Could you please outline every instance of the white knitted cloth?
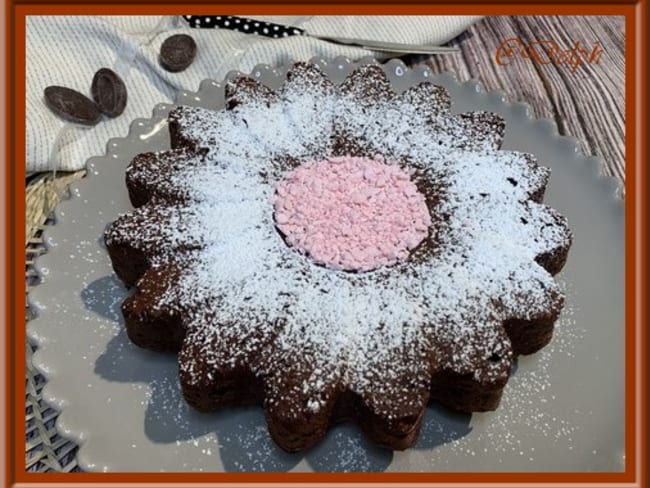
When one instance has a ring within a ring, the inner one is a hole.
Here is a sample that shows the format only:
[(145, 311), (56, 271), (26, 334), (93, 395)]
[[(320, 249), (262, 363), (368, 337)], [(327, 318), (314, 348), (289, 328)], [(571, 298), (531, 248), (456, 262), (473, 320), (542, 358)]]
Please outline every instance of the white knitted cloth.
[[(228, 71), (237, 69), (247, 74), (258, 64), (280, 65), (317, 56), (330, 58), (341, 54), (354, 60), (374, 53), (362, 49), (338, 45), (303, 36), (273, 39), (220, 29), (191, 29), (181, 17), (136, 16), (28, 16), (27, 21), (27, 100), (26, 169), (28, 173), (55, 169), (68, 171), (82, 169), (89, 157), (102, 154), (109, 138), (126, 136), (131, 120), (141, 117), (148, 118), (155, 104), (174, 101), (176, 90), (196, 90), (203, 78), (222, 79)], [(441, 44), (456, 36), (479, 17), (453, 16), (330, 16), (301, 17), (259, 16), (258, 19), (304, 28), (310, 33), (408, 43)], [(93, 74), (101, 67), (110, 67), (124, 79), (128, 92), (128, 104), (123, 114), (115, 119), (106, 118), (94, 127), (87, 128), (67, 123), (53, 114), (44, 104), (43, 89), (49, 85), (67, 86), (88, 95)], [(193, 36), (198, 46), (197, 57), (188, 69), (179, 73), (170, 73), (161, 68), (158, 62), (159, 46), (170, 34), (185, 32)]]

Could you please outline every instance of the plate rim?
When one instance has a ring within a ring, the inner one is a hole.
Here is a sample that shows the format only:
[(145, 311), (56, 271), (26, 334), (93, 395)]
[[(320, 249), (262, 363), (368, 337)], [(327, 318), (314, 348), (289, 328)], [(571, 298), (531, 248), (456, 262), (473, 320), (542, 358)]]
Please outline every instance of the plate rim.
[[(370, 56), (354, 61), (344, 56), (328, 59), (320, 57), (311, 58), (308, 62), (322, 66), (341, 65), (349, 72), (362, 65), (372, 64), (380, 66), (390, 77), (401, 71), (401, 76), (411, 76), (418, 71), (423, 78), (436, 78), (445, 77), (452, 82), (486, 94), (515, 110), (522, 111), (529, 122), (543, 126), (552, 136), (573, 150), (574, 156), (570, 163), (578, 162), (590, 166), (592, 176), (602, 184), (607, 186), (615, 205), (625, 208), (625, 201), (623, 197), (624, 183), (617, 177), (603, 174), (604, 164), (600, 158), (585, 155), (580, 151), (578, 138), (560, 135), (556, 123), (549, 118), (535, 118), (529, 105), (523, 102), (509, 100), (505, 92), (501, 90), (486, 91), (478, 80), (461, 81), (450, 70), (434, 74), (430, 68), (425, 66), (408, 67), (399, 58), (381, 62)], [(69, 197), (58, 204), (55, 210), (56, 222), (53, 226), (46, 226), (43, 232), (44, 252), (34, 261), (34, 268), (40, 277), (54, 251), (48, 243), (54, 226), (60, 229), (70, 224), (61, 214), (61, 208), (75, 203), (80, 198), (76, 194), (82, 190), (87, 178), (94, 178), (98, 176), (94, 170), (95, 165), (114, 156), (117, 146), (143, 135), (143, 129), (162, 120), (166, 111), (204, 92), (208, 87), (221, 88), (226, 80), (234, 76), (245, 75), (257, 78), (272, 76), (281, 80), (292, 62), (283, 65), (275, 68), (267, 64), (259, 64), (248, 73), (230, 71), (220, 82), (210, 78), (202, 80), (196, 92), (180, 90), (173, 103), (160, 103), (155, 105), (149, 118), (136, 118), (130, 124), (127, 134), (123, 137), (112, 138), (107, 141), (105, 153), (88, 158), (85, 166), (87, 171), (84, 178), (70, 185)], [(77, 460), (82, 470), (94, 464), (87, 457), (89, 453), (83, 448), (88, 436), (84, 429), (66, 421), (65, 411), (69, 401), (62, 392), (56, 390), (53, 386), (60, 377), (47, 359), (48, 341), (40, 326), (44, 312), (39, 301), (32, 299), (34, 292), (27, 295), (27, 303), (36, 313), (36, 317), (26, 323), (26, 340), (37, 348), (33, 353), (32, 362), (35, 368), (46, 380), (42, 393), (43, 400), (58, 412), (55, 427), (62, 436), (78, 445)], [(43, 285), (38, 283), (36, 297), (42, 292)]]

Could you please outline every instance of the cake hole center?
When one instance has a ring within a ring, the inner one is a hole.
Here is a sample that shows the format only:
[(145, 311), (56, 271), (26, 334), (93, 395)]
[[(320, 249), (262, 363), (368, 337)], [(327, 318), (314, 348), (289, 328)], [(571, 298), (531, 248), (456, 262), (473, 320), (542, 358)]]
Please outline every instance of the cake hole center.
[(277, 183), (274, 199), (274, 215), (276, 226), (290, 247), (308, 256), (317, 263), (333, 269), (348, 271), (368, 271), (384, 266), (389, 266), (403, 260), (427, 237), (431, 219), (424, 195), (420, 192), (407, 171), (380, 158), (370, 158), (345, 156), (304, 163), (288, 173)]

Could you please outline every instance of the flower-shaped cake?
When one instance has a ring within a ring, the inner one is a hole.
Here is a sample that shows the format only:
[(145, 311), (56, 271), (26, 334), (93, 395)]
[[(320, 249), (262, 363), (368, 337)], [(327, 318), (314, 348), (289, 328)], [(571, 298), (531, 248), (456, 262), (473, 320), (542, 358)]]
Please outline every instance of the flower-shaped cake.
[(432, 400), (464, 412), (496, 409), (516, 356), (534, 352), (549, 341), (564, 300), (552, 276), (563, 267), (572, 239), (564, 218), (541, 202), (549, 174), (530, 154), (500, 150), (505, 124), (496, 114), (480, 112), (451, 115), (449, 95), (443, 88), (424, 82), (397, 95), (379, 65), (361, 66), (336, 87), (315, 65), (298, 63), (289, 70), (285, 84), (275, 92), (247, 76), (227, 82), (225, 110), (178, 107), (169, 114), (172, 150), (137, 155), (127, 170), (127, 185), (135, 210), (117, 219), (106, 231), (105, 240), (118, 276), (137, 290), (122, 306), (128, 333), (134, 343), (150, 349), (179, 351), (180, 379), (186, 400), (204, 412), (231, 405), (262, 404), (273, 439), (287, 451), (302, 450), (322, 440), (332, 422), (354, 420), (372, 440), (391, 448), (402, 449), (415, 443), (426, 404)]

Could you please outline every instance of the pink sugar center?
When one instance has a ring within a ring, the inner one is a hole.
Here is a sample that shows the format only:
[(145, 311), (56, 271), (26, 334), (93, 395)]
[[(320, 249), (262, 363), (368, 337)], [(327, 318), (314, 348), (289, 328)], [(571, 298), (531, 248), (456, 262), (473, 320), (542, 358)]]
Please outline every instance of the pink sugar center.
[(427, 235), (431, 220), (424, 196), (410, 178), (409, 174), (398, 166), (381, 160), (347, 156), (305, 163), (288, 173), (277, 185), (274, 200), (275, 222), (289, 246), (309, 256), (316, 262), (331, 268), (352, 271), (368, 271), (382, 266), (391, 265), (405, 258)]

